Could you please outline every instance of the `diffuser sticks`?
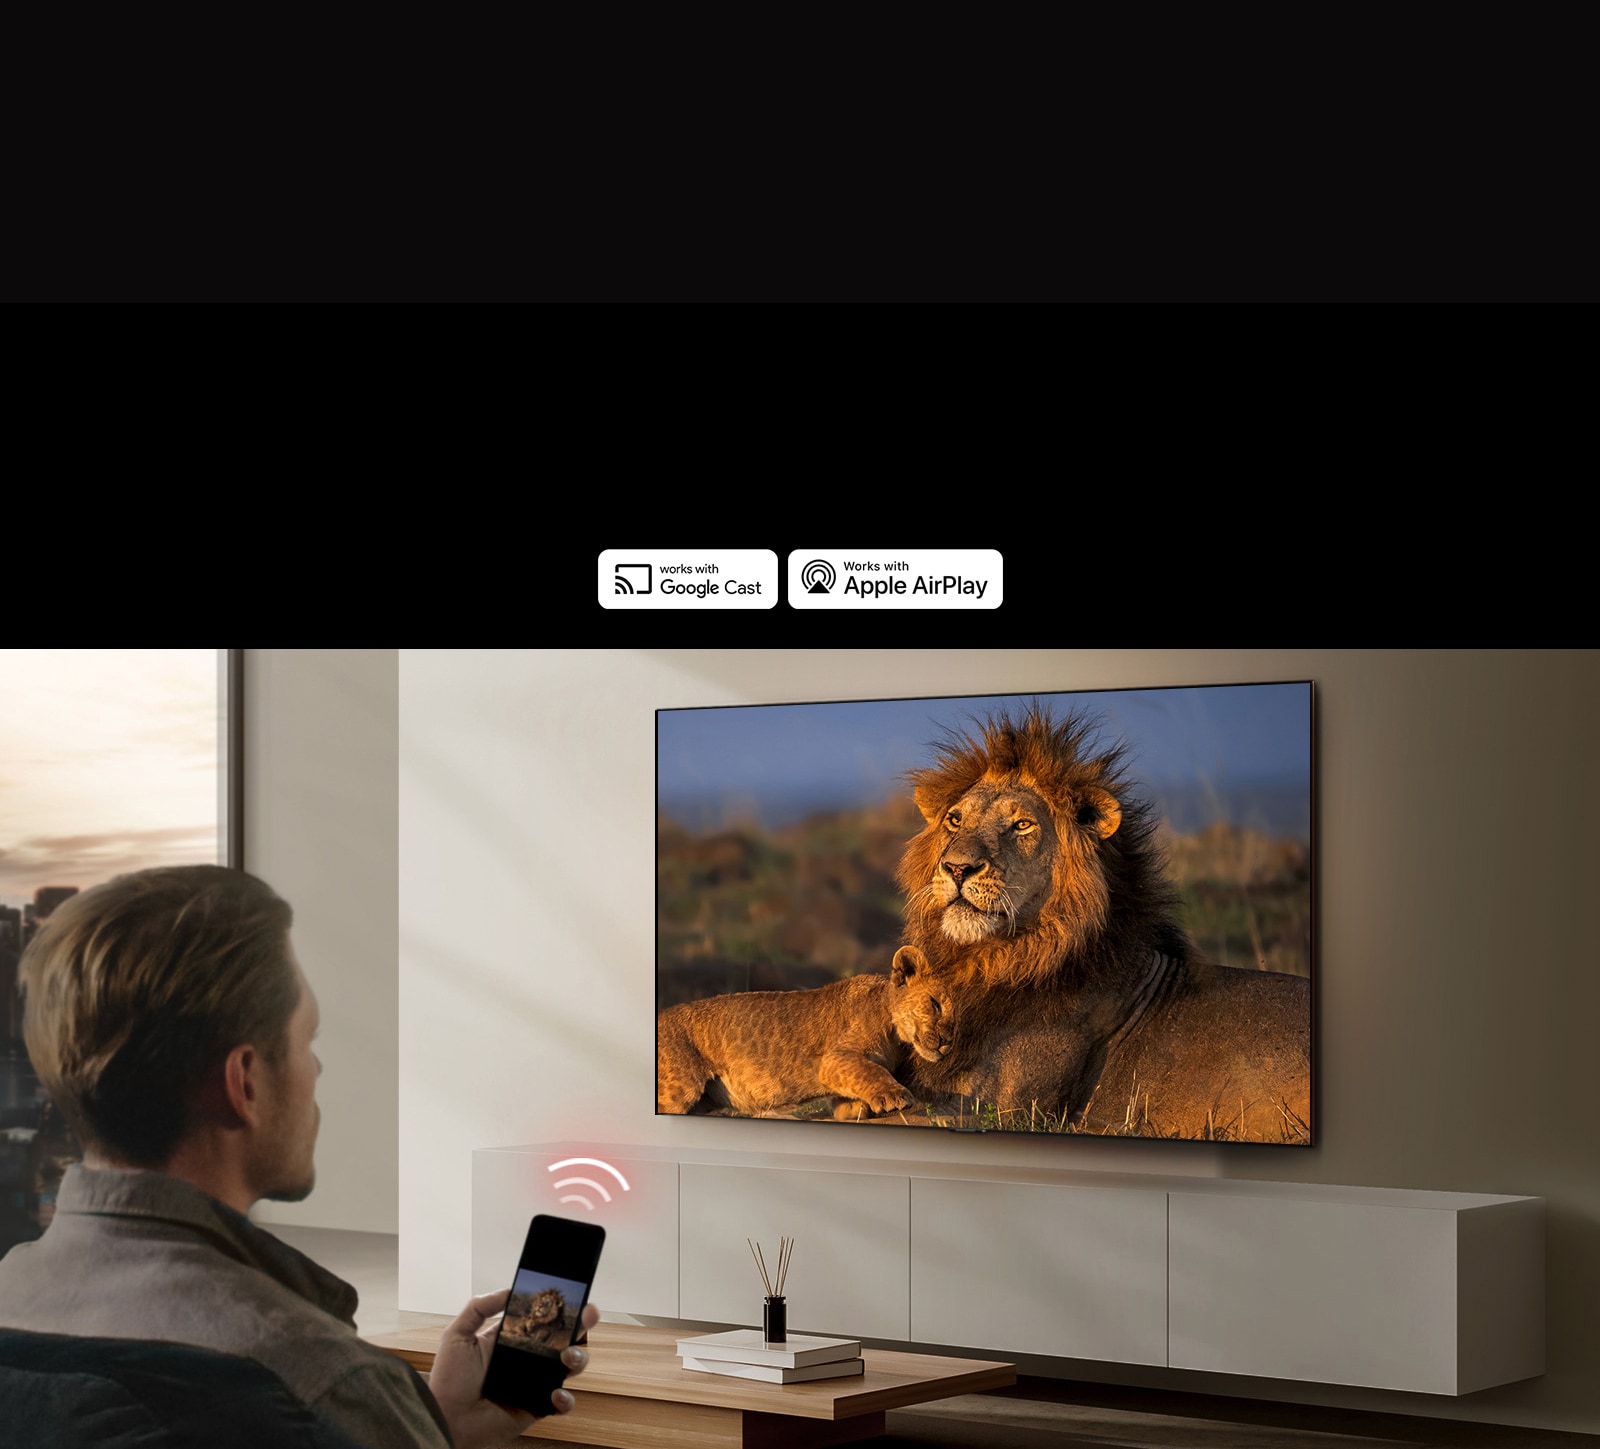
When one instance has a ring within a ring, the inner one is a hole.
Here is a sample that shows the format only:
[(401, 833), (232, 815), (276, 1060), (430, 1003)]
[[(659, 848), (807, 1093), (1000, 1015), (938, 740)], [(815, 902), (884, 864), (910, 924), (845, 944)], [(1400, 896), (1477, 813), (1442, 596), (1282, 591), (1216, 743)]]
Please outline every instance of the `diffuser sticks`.
[(788, 1265), (791, 1258), (795, 1240), (790, 1237), (781, 1237), (775, 1280), (769, 1273), (760, 1246), (747, 1238), (768, 1298), (782, 1298)]

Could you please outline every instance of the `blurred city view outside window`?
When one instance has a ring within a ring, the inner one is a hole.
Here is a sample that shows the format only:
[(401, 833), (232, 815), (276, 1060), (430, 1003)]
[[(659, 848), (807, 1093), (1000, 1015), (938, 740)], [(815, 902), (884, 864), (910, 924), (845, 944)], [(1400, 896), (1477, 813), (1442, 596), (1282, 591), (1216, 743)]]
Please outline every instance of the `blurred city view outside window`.
[(229, 862), (229, 652), (216, 650), (0, 650), (0, 1254), (40, 1233), (53, 1215), (56, 1189), (67, 1166), (79, 1156), (78, 1144), (38, 1082), (26, 1055), (18, 974), (19, 954), (55, 910), (75, 893), (130, 870), (168, 864)]

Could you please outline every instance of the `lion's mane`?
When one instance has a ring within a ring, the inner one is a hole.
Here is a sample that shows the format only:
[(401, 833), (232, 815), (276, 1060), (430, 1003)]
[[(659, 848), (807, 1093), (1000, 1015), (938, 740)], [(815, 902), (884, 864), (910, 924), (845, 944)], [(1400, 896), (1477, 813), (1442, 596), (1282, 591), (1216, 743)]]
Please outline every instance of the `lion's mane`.
[[(927, 825), (906, 846), (896, 876), (907, 897), (906, 942), (921, 949), (936, 967), (961, 966), (964, 977), (987, 985), (1018, 987), (1085, 986), (1116, 983), (1153, 948), (1184, 955), (1194, 950), (1180, 924), (1178, 896), (1157, 838), (1158, 816), (1153, 806), (1130, 789), (1125, 745), (1101, 742), (1097, 720), (1075, 712), (1056, 720), (1034, 701), (1018, 719), (1003, 711), (972, 723), (972, 734), (951, 730), (934, 747), (934, 762), (905, 774)], [(943, 814), (982, 781), (1020, 784), (1040, 795), (1052, 814), (1057, 844), (1050, 895), (1036, 917), (1012, 934), (961, 946), (944, 935), (926, 888), (938, 867), (945, 840)], [(1104, 839), (1091, 829), (1107, 795), (1120, 807), (1120, 824)]]

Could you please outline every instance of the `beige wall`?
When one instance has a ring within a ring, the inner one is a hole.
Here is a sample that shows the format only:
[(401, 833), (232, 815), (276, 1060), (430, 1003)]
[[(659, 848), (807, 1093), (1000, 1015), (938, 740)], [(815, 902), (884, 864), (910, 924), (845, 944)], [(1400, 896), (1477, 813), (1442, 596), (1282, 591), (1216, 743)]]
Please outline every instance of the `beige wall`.
[(317, 1091), (323, 1114), (317, 1154), (318, 1182), (312, 1196), (300, 1205), (261, 1203), (253, 1214), (261, 1221), (391, 1233), (397, 1232), (398, 1124), (397, 1101), (397, 650), (246, 650), (244, 687), (244, 866), (283, 894), (296, 910), (292, 940), (320, 1004), (321, 1026), (316, 1048), (325, 1068)]
[[(399, 670), (401, 1307), (453, 1313), (468, 1293), (471, 1149), (552, 1139), (816, 1152), (1185, 1173), (1543, 1195), (1549, 1199), (1549, 1370), (1543, 1378), (1459, 1401), (1162, 1373), (1139, 1381), (1600, 1433), (1600, 1321), (1593, 1306), (1600, 1274), (1600, 1137), (1592, 1120), (1600, 994), (1589, 897), (1600, 872), (1600, 770), (1595, 756), (1600, 654), (1317, 651), (726, 651), (401, 652)], [(863, 1137), (800, 1125), (654, 1117), (653, 1108), (654, 708), (828, 698), (1314, 679), (1318, 701), (1320, 1146), (1305, 1153), (1183, 1144), (945, 1137), (882, 1130)], [(1072, 1370), (1137, 1381), (1133, 1373), (1073, 1364)]]

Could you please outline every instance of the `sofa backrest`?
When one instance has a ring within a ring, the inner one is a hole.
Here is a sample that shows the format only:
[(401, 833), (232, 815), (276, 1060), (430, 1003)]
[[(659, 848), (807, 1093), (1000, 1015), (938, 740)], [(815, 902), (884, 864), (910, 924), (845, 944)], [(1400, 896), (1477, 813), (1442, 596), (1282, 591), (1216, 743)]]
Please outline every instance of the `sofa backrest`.
[(166, 1449), (366, 1449), (302, 1405), (278, 1376), (256, 1360), (180, 1344), (123, 1339), (77, 1337), (0, 1329), (0, 1423), (5, 1449)]

